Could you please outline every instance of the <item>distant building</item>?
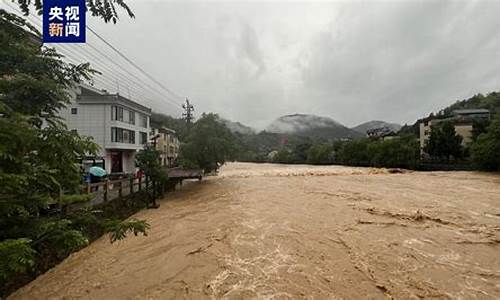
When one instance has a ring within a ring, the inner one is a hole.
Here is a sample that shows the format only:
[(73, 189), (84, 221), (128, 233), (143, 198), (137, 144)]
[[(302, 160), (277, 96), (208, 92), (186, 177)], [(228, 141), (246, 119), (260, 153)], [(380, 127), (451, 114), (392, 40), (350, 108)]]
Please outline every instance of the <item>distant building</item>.
[(178, 139), (174, 130), (164, 127), (160, 128), (152, 128), (151, 133), (151, 137), (154, 138), (156, 137), (156, 148), (160, 153), (160, 164), (163, 166), (170, 167), (174, 166), (176, 160), (179, 154), (180, 143)]
[(431, 132), (432, 127), (437, 125), (443, 122), (453, 122), (456, 134), (462, 136), (462, 145), (464, 146), (468, 144), (472, 141), (472, 136), (473, 124), (474, 120), (490, 120), (490, 114), (489, 110), (485, 109), (462, 109), (460, 110), (454, 110), (452, 113), (452, 117), (441, 119), (436, 119), (430, 120), (426, 122), (421, 122), (419, 125), (419, 138), (420, 144), (421, 154), (425, 154), (424, 149)]
[(99, 90), (89, 86), (81, 85), (73, 91), (73, 98), (66, 108), (60, 110), (60, 116), (64, 119), (68, 129), (73, 130), (84, 136), (90, 136), (100, 147), (99, 154), (108, 173), (133, 173), (135, 169), (135, 154), (148, 142), (150, 129), (149, 120), (151, 113), (151, 109), (118, 94), (110, 94), (105, 91)]
[(384, 140), (388, 138), (388, 137), (392, 137), (396, 136), (396, 134), (391, 128), (387, 127), (379, 127), (381, 128), (377, 128), (371, 129), (366, 131), (366, 136), (371, 139), (382, 139)]
[(490, 117), (490, 111), (487, 109), (459, 109), (461, 110), (456, 110), (452, 111), (452, 114), (456, 117), (466, 119), (472, 119), (476, 118), (489, 119)]

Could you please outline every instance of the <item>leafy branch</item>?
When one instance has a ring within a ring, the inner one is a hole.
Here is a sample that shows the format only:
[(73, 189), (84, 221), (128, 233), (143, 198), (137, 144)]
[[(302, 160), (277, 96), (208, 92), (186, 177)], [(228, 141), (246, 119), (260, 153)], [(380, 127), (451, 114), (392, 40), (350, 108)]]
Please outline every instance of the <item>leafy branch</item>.
[(126, 234), (132, 233), (137, 237), (139, 233), (147, 237), (147, 230), (150, 229), (150, 225), (146, 221), (142, 220), (132, 219), (134, 220), (129, 221), (109, 220), (104, 224), (105, 232), (109, 234), (111, 244), (116, 241), (124, 239), (128, 235)]

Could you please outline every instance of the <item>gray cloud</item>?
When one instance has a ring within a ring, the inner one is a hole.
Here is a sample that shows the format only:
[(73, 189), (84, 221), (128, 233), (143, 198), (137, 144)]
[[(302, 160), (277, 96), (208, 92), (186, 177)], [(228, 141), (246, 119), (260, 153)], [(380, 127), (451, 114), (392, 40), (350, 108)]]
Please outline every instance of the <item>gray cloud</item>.
[(461, 2), (421, 2), (402, 5), (392, 3), (385, 5), (377, 2), (357, 7), (350, 7), (341, 18), (334, 20), (328, 30), (319, 33), (315, 41), (311, 46), (311, 58), (303, 69), (305, 86), (313, 90), (321, 91), (327, 96), (319, 101), (340, 105), (340, 109), (351, 115), (363, 115), (366, 119), (376, 118), (389, 119), (400, 122), (412, 121), (420, 115), (441, 107), (459, 97), (466, 97), (478, 91), (488, 92), (498, 87), (499, 75), (493, 75), (497, 78), (491, 82), (492, 69), (498, 70), (500, 66), (494, 62), (499, 59), (499, 53), (491, 50), (500, 48), (498, 41), (499, 34), (491, 29), (498, 28), (500, 19), (494, 18), (492, 3), (477, 3), (467, 5)]
[(243, 52), (245, 55), (242, 59), (246, 58), (250, 60), (255, 66), (257, 68), (256, 73), (257, 76), (261, 74), (265, 71), (265, 67), (260, 47), (259, 46), (259, 42), (257, 36), (255, 32), (251, 26), (247, 24), (245, 24), (242, 29), (241, 38), (241, 45)]
[[(116, 25), (98, 25), (91, 21), (100, 32), (168, 86), (193, 100), (198, 112), (215, 111), (227, 118), (262, 128), (281, 115), (293, 113), (310, 113), (330, 117), (347, 125), (353, 125), (376, 118), (399, 123), (411, 122), (458, 99), (465, 98), (479, 92), (485, 93), (500, 89), (500, 19), (497, 14), (500, 9), (500, 1), (370, 1), (288, 3), (210, 2), (177, 2), (143, 1), (131, 3), (137, 15), (135, 20), (123, 20)], [(179, 114), (170, 107), (154, 103), (152, 108), (168, 113)]]

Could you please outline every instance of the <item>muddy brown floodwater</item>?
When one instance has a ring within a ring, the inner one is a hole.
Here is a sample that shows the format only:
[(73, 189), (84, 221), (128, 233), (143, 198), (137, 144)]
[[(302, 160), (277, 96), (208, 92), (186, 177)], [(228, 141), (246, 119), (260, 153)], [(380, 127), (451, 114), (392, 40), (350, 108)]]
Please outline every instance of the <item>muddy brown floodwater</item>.
[(500, 175), (469, 172), (408, 172), (393, 175), (382, 169), (351, 168), (338, 166), (322, 167), (232, 163), (222, 169), (219, 176), (188, 184), (162, 201), (160, 209), (140, 211), (135, 217), (148, 220), (152, 228), (148, 237), (132, 237), (111, 245), (106, 236), (70, 257), (59, 265), (12, 295), (11, 299), (37, 299), (76, 298), (99, 299), (235, 298), (336, 298), (359, 299), (410, 298), (500, 299)]

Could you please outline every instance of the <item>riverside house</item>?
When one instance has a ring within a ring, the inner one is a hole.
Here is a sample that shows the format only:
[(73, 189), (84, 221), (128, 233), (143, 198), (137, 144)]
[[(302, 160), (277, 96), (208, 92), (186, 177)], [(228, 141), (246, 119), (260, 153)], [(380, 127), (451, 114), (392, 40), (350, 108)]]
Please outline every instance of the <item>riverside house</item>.
[(135, 153), (142, 149), (149, 139), (151, 109), (118, 94), (113, 94), (85, 85), (81, 85), (74, 90), (71, 103), (65, 108), (60, 111), (60, 116), (64, 119), (68, 129), (73, 130), (84, 136), (91, 136), (100, 148), (100, 155), (104, 161), (105, 168), (108, 173), (133, 173), (135, 169)]
[(180, 144), (175, 131), (171, 129), (164, 127), (159, 128), (152, 128), (151, 133), (151, 137), (156, 137), (156, 150), (158, 150), (160, 154), (160, 164), (166, 167), (170, 167), (174, 166), (174, 165), (179, 153), (179, 146)]
[(419, 125), (419, 137), (421, 153), (423, 156), (425, 153), (424, 148), (429, 137), (433, 126), (437, 126), (441, 123), (449, 121), (453, 123), (455, 130), (456, 134), (462, 136), (462, 145), (464, 146), (468, 144), (472, 141), (472, 133), (474, 120), (486, 120), (490, 119), (490, 114), (489, 110), (485, 109), (462, 109), (460, 110), (456, 110), (452, 112), (452, 116), (447, 118), (441, 119), (437, 118), (426, 122), (421, 122)]

